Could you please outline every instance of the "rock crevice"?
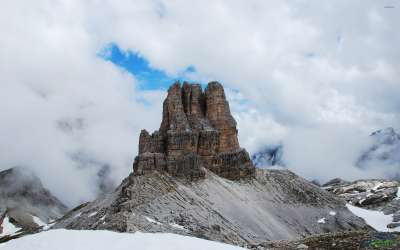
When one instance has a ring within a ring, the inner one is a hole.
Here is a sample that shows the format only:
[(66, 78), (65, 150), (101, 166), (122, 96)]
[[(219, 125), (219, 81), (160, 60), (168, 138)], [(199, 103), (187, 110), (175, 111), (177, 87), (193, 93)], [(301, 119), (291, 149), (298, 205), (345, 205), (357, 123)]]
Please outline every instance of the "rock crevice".
[(173, 84), (168, 91), (168, 95), (163, 104), (163, 112), (161, 125), (159, 130), (149, 134), (146, 130), (142, 130), (139, 139), (139, 154), (135, 159), (134, 166), (134, 175), (141, 175), (153, 171), (164, 171), (174, 176), (181, 177), (191, 180), (201, 179), (205, 174), (203, 167), (208, 169), (222, 177), (234, 180), (254, 175), (255, 169), (246, 150), (240, 148), (237, 136), (236, 122), (231, 114), (228, 102), (222, 85), (217, 82), (210, 82), (203, 92), (200, 84), (190, 84), (185, 82), (182, 86), (178, 83)]

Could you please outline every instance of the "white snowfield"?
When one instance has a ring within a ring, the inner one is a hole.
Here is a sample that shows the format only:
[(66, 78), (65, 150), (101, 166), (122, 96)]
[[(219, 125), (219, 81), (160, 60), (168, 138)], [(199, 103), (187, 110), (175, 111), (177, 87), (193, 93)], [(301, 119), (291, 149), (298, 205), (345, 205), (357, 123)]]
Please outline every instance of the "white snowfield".
[(354, 214), (359, 217), (363, 218), (367, 224), (374, 228), (375, 230), (385, 232), (400, 231), (398, 228), (392, 229), (387, 228), (387, 225), (391, 223), (393, 218), (393, 215), (385, 215), (383, 212), (379, 211), (370, 210), (361, 208), (348, 204), (347, 203), (347, 208)]
[(191, 237), (172, 234), (160, 233), (118, 233), (109, 231), (91, 230), (71, 230), (60, 229), (56, 230), (50, 230), (13, 240), (1, 245), (1, 250), (92, 250), (161, 250), (239, 250), (243, 248), (233, 246), (221, 243)]

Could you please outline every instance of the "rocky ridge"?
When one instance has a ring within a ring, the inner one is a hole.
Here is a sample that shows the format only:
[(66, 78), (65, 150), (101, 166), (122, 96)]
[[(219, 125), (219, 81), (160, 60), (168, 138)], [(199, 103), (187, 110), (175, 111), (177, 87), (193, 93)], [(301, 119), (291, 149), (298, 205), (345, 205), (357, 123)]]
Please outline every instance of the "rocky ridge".
[(393, 219), (392, 223), (388, 224), (387, 227), (392, 229), (396, 228), (400, 230), (400, 193), (399, 191), (400, 183), (396, 181), (377, 179), (358, 180), (350, 182), (339, 179), (335, 179), (323, 185), (322, 188), (334, 194), (343, 199), (348, 203), (355, 206), (376, 211), (381, 211), (386, 215), (392, 215)]
[[(204, 179), (189, 183), (157, 171), (139, 176), (132, 174), (124, 180), (120, 187), (112, 193), (93, 202), (80, 206), (69, 213), (56, 224), (54, 228), (110, 230), (124, 232), (168, 232), (204, 238), (247, 247), (255, 246), (267, 240), (291, 239), (319, 233), (359, 229), (369, 229), (363, 220), (353, 215), (345, 206), (344, 202), (332, 195), (290, 172), (285, 170), (277, 170), (257, 169), (254, 178), (246, 180), (233, 181), (223, 178), (206, 169)], [(323, 223), (318, 222), (324, 218)]]

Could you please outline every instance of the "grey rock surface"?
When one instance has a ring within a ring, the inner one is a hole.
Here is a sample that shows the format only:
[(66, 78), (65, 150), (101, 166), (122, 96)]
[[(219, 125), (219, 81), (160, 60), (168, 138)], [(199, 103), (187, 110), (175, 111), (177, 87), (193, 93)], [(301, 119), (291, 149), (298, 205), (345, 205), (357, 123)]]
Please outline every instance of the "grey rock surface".
[[(301, 178), (289, 171), (283, 170), (257, 170), (254, 178), (237, 181), (232, 181), (221, 177), (204, 168), (205, 178), (189, 183), (183, 181), (164, 172), (154, 171), (145, 175), (131, 175), (112, 193), (93, 202), (81, 206), (71, 211), (54, 225), (54, 228), (85, 229), (104, 229), (123, 232), (168, 232), (194, 236), (249, 247), (259, 244), (268, 240), (294, 239), (312, 234), (364, 228), (369, 229), (363, 220), (353, 215), (345, 206), (345, 202)], [(317, 223), (321, 218), (325, 218), (325, 223)], [(336, 212), (334, 216), (330, 215), (332, 211)]]

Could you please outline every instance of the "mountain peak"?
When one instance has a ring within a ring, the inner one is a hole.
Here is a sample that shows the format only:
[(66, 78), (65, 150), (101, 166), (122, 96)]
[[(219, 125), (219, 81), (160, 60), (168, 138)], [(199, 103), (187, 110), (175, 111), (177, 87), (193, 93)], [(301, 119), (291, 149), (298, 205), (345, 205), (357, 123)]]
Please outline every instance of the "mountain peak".
[[(292, 239), (309, 234), (354, 229), (364, 229), (369, 228), (361, 219), (352, 215), (342, 200), (286, 170), (255, 169), (246, 150), (240, 148), (237, 137), (236, 123), (231, 114), (222, 85), (212, 81), (203, 91), (200, 85), (185, 83), (172, 85), (163, 104), (163, 114), (160, 129), (151, 134), (145, 130), (141, 131), (139, 141), (139, 154), (135, 159), (132, 172), (113, 193), (74, 209), (56, 223), (53, 228), (113, 230), (123, 232), (164, 232), (188, 235), (229, 243), (246, 247), (253, 247), (267, 240), (276, 239)], [(317, 222), (323, 219), (323, 223)]]
[(384, 129), (378, 130), (372, 133), (371, 134), (372, 137), (377, 140), (378, 143), (385, 144), (393, 144), (399, 142), (400, 142), (400, 134), (396, 133), (396, 131), (391, 127), (389, 127)]
[(372, 140), (370, 146), (361, 155), (357, 161), (357, 166), (364, 169), (371, 168), (378, 168), (383, 172), (386, 177), (390, 179), (399, 179), (400, 153), (400, 135), (393, 128), (389, 127), (374, 132), (370, 134)]
[(255, 168), (250, 159), (249, 155), (245, 149), (240, 148), (237, 136), (236, 122), (231, 114), (228, 102), (226, 98), (223, 86), (217, 82), (210, 82), (204, 92), (199, 84), (192, 84), (185, 82), (181, 85), (178, 81), (168, 89), (168, 95), (163, 104), (163, 111), (162, 120), (159, 131), (149, 134), (146, 130), (142, 130), (139, 139), (139, 155), (135, 158), (134, 167), (134, 175), (142, 175), (151, 171), (167, 172), (173, 176), (184, 177), (189, 180), (196, 180), (204, 177), (204, 167), (222, 177), (234, 180), (254, 175)]
[(384, 134), (396, 134), (395, 130), (393, 129), (395, 128), (389, 127), (382, 129), (372, 132), (371, 135)]

